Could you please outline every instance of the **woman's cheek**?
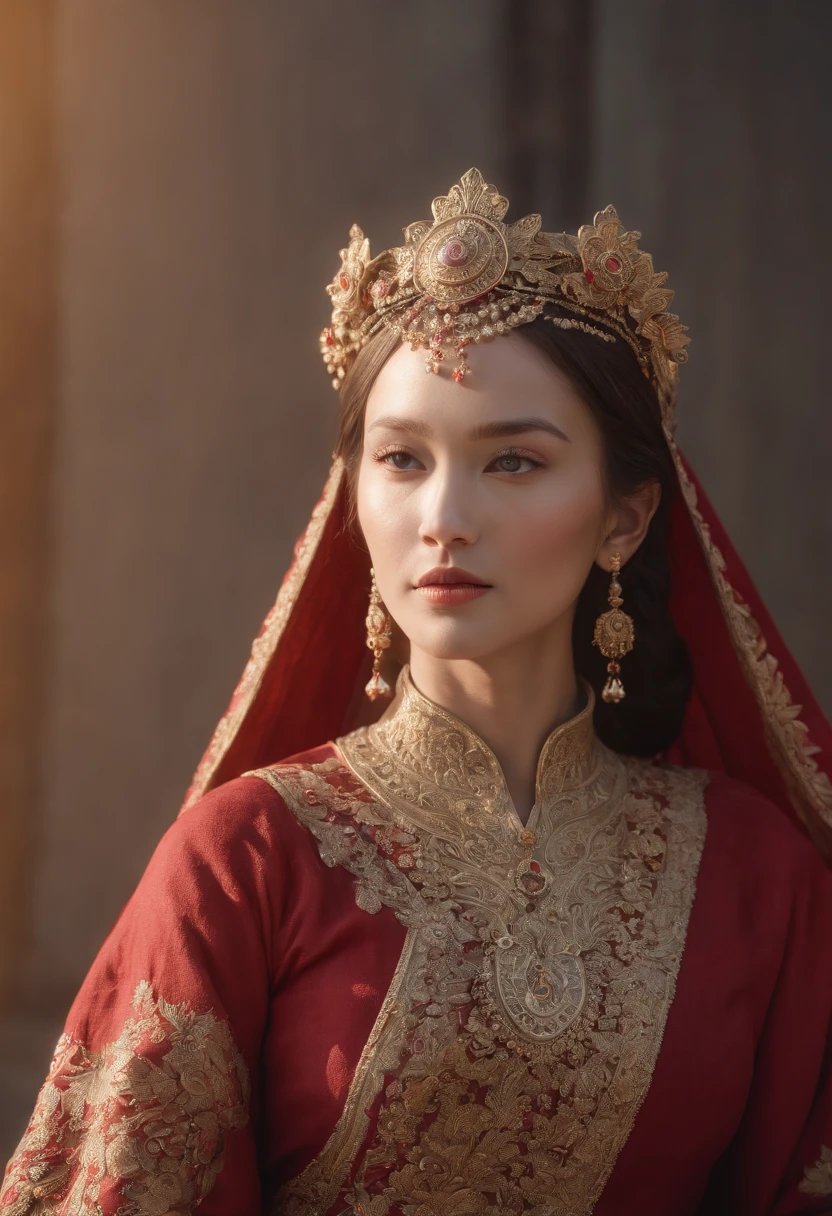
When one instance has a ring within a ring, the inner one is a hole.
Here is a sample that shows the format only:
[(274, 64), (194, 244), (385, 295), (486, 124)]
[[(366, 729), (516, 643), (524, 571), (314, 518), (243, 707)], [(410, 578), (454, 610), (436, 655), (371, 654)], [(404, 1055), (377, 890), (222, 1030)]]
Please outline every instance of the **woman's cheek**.
[(568, 560), (571, 553), (581, 563), (589, 549), (593, 558), (599, 542), (603, 519), (603, 502), (599, 493), (582, 492), (569, 495), (553, 495), (527, 507), (523, 512), (505, 513), (502, 520), (502, 547), (506, 559), (510, 561), (512, 553), (526, 564), (554, 558)]

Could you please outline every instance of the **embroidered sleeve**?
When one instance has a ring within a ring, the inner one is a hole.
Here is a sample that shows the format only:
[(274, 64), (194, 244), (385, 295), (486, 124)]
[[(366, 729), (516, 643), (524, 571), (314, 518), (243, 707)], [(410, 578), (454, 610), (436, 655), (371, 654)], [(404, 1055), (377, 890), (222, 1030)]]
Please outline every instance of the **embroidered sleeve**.
[(227, 1024), (208, 1012), (199, 1013), (183, 1005), (171, 1005), (145, 982), (136, 986), (132, 1013), (118, 1038), (96, 1053), (64, 1034), (26, 1132), (10, 1165), (2, 1195), (3, 1210), (14, 1216), (46, 1216), (47, 1212), (97, 1216), (103, 1212), (145, 1216), (189, 1212), (208, 1194), (222, 1166), (226, 1132), (246, 1125), (249, 1093), (247, 1069), (232, 1040)]
[[(779, 991), (769, 1012), (767, 1032), (757, 1058), (775, 1060), (780, 1056), (780, 1092), (772, 1092), (769, 1099), (761, 1094), (758, 1120), (761, 1130), (768, 1123), (772, 1131), (760, 1141), (760, 1152), (772, 1151), (780, 1135), (798, 1124), (776, 1202), (766, 1211), (766, 1216), (815, 1216), (819, 1213), (832, 1213), (832, 1148), (832, 1092), (832, 971), (825, 931), (832, 918), (832, 885), (826, 872), (819, 876), (819, 891), (809, 901), (813, 916), (804, 929), (798, 922), (788, 947), (790, 956), (783, 978), (790, 991)], [(788, 1020), (782, 1015), (788, 1008)]]
[(832, 1149), (822, 1145), (819, 1158), (814, 1165), (806, 1168), (798, 1189), (801, 1194), (817, 1197), (832, 1197)]
[(828, 926), (832, 920), (832, 877), (805, 841), (797, 854), (790, 840), (783, 852), (780, 881), (792, 888), (781, 945), (781, 962), (754, 1053), (754, 1068), (741, 1122), (732, 1144), (714, 1170), (702, 1212), (722, 1210), (758, 1216), (813, 1216), (832, 1212), (832, 1152), (828, 1146), (832, 1144), (832, 958), (828, 945)]
[(32, 1117), (0, 1190), (0, 1216), (188, 1216), (197, 1208), (207, 1216), (231, 1216), (260, 1210), (261, 1192), (254, 1137), (249, 1114), (249, 1082), (262, 1050), (272, 978), (270, 915), (282, 888), (281, 851), (274, 839), (274, 795), (259, 782), (234, 782), (213, 792), (183, 815), (165, 836), (79, 991)]

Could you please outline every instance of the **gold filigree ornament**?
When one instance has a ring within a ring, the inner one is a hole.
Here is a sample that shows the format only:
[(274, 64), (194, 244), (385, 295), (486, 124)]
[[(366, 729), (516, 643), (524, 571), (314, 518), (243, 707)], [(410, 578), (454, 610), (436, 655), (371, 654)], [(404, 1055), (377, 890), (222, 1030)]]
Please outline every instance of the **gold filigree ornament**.
[(541, 216), (533, 214), (506, 225), (507, 200), (472, 167), (446, 194), (432, 201), (433, 221), (419, 221), (404, 228), (405, 244), (371, 258), (368, 240), (356, 224), (351, 228), (349, 245), (340, 252), (342, 266), (327, 289), (333, 304), (331, 323), (320, 335), (321, 352), (335, 388), (339, 389), (360, 348), (383, 327), (393, 330), (414, 349), (426, 350), (426, 372), (437, 373), (446, 361), (454, 360), (451, 376), (460, 385), (470, 373), (468, 347), (508, 333), (542, 315), (560, 328), (581, 330), (608, 342), (625, 340), (657, 389), (666, 425), (672, 431), (676, 394), (676, 365), (687, 360), (688, 333), (677, 316), (666, 311), (674, 293), (665, 287), (666, 274), (654, 272), (651, 256), (638, 248), (640, 233), (624, 231), (614, 208), (609, 205), (575, 235), (541, 232)]

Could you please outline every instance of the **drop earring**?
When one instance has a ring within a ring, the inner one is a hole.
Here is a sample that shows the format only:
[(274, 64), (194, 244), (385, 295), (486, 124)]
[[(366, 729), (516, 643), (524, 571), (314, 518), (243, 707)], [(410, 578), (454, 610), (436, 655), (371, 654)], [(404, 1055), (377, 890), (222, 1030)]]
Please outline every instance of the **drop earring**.
[(596, 620), (593, 643), (609, 661), (607, 666), (608, 678), (601, 695), (605, 702), (619, 704), (626, 694), (620, 676), (620, 659), (632, 650), (634, 645), (634, 623), (632, 618), (620, 609), (623, 602), (621, 595), (622, 589), (618, 577), (621, 567), (621, 556), (617, 551), (612, 558), (612, 578), (609, 594), (610, 609)]
[(367, 635), (366, 644), (374, 653), (373, 671), (370, 679), (365, 687), (365, 693), (372, 702), (380, 698), (390, 698), (393, 690), (380, 673), (381, 660), (385, 650), (390, 647), (392, 639), (392, 621), (381, 599), (373, 570), (371, 570), (371, 591), (366, 623)]

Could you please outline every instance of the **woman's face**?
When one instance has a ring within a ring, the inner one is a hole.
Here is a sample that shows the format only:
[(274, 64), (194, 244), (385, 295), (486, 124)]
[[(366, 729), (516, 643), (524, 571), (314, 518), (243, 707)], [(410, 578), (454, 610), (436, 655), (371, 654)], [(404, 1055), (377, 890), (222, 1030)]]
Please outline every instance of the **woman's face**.
[(447, 375), (425, 374), (425, 354), (402, 345), (384, 365), (368, 397), (357, 489), (357, 510), (383, 602), (413, 645), (437, 659), (484, 659), (553, 628), (570, 628), (577, 598), (608, 533), (611, 520), (602, 480), (602, 440), (593, 418), (568, 381), (536, 349), (515, 334), (474, 349), (471, 360), (472, 373), (461, 388)]

